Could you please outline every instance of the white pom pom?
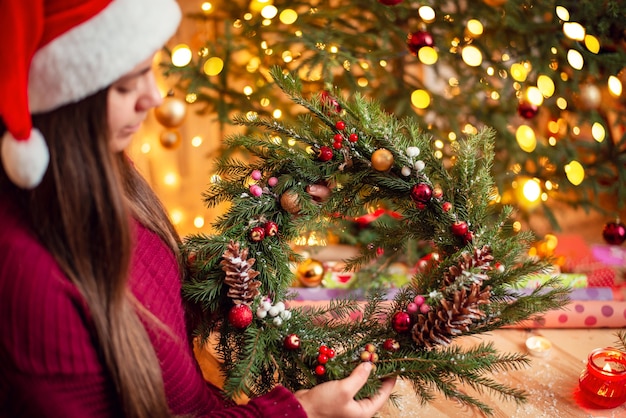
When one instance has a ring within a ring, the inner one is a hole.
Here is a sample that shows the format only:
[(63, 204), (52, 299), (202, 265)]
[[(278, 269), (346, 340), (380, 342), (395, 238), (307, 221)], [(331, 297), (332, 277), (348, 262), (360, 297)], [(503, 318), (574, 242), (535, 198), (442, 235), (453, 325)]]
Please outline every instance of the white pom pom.
[(270, 308), (268, 312), (271, 317), (275, 317), (279, 315), (280, 311), (276, 306), (272, 306), (274, 307)]
[(421, 160), (419, 160), (415, 162), (414, 166), (417, 171), (422, 171), (425, 167), (425, 163)]
[(281, 318), (279, 317), (275, 317), (273, 320), (273, 324), (276, 326), (281, 326), (283, 322)]
[(256, 315), (258, 319), (264, 319), (267, 315), (267, 311), (262, 309), (263, 308), (260, 308), (256, 310)]
[(279, 317), (286, 321), (290, 319), (292, 315), (290, 310), (285, 310), (280, 313)]
[(8, 176), (15, 185), (24, 189), (31, 189), (37, 186), (41, 181), (47, 169), (49, 161), (49, 152), (43, 136), (39, 130), (33, 129), (28, 140), (17, 140), (8, 131), (2, 136), (1, 153), (2, 163)]
[(412, 157), (410, 158), (417, 157), (420, 153), (420, 149), (417, 147), (411, 146), (406, 149), (406, 152), (407, 156)]
[(277, 302), (274, 306), (281, 312), (285, 310), (285, 306), (283, 302)]
[(411, 173), (411, 169), (409, 167), (405, 166), (403, 166), (401, 170), (401, 174), (404, 176), (409, 176)]

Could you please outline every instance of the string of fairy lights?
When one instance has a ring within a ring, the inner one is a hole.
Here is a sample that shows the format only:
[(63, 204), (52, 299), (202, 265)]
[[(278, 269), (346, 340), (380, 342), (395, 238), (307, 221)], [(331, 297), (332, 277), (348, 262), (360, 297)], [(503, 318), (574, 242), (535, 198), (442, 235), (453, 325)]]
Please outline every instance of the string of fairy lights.
[[(503, 67), (484, 65), (483, 51), (473, 43), (483, 35), (484, 27), (480, 17), (466, 20), (464, 37), (454, 37), (448, 46), (433, 45), (432, 39), (420, 38), (411, 50), (422, 65), (433, 66), (438, 62), (441, 48), (458, 55), (468, 67), (484, 67), (485, 77), (510, 78), (520, 107), (519, 112), (533, 117), (545, 100), (550, 99), (563, 112), (563, 116), (546, 121), (547, 143), (552, 146), (556, 145), (564, 130), (569, 125), (570, 135), (587, 135), (600, 144), (610, 136), (609, 129), (602, 121), (593, 121), (590, 127), (578, 126), (566, 117), (572, 97), (555, 97), (555, 76), (566, 82), (572, 71), (580, 70), (586, 65), (584, 55), (572, 47), (565, 52), (569, 69), (558, 68), (557, 60), (549, 57), (551, 73), (536, 74), (531, 84), (528, 79), (533, 69), (531, 61), (517, 61), (504, 51), (500, 56)], [(183, 141), (190, 141), (192, 148), (200, 148), (204, 142), (202, 135), (193, 134), (189, 139), (183, 137), (179, 129), (185, 118), (185, 111), (179, 108), (181, 100), (173, 98), (170, 102), (164, 104), (164, 123), (159, 119), (163, 129), (159, 136), (159, 142), (166, 149), (175, 149)], [(247, 12), (232, 22), (233, 29), (241, 28), (245, 21), (261, 18), (263, 26), (295, 24), (300, 16), (298, 11), (288, 7), (279, 9), (272, 0), (251, 0)], [(185, 68), (198, 56), (203, 61), (202, 70), (206, 77), (221, 77), (226, 67), (223, 56), (213, 55), (205, 45), (195, 49), (186, 42), (178, 42), (171, 49), (171, 64), (179, 68)], [(550, 193), (559, 189), (559, 184), (554, 181), (519, 175), (511, 181), (515, 196), (501, 196), (502, 200), (514, 199), (517, 204), (530, 208), (548, 200)], [(599, 107), (603, 99), (603, 90), (616, 99), (622, 95), (622, 82), (618, 74), (610, 74), (601, 84), (597, 80), (580, 86), (578, 105), (593, 109)], [(595, 36), (587, 32), (584, 26), (570, 18), (570, 13), (564, 6), (557, 6), (554, 12), (559, 19), (564, 37), (584, 46), (589, 53), (596, 54), (601, 51), (601, 41)], [(538, 140), (537, 128), (523, 118), (513, 127), (518, 147), (525, 152), (530, 153), (536, 149)], [(171, 217), (184, 233), (205, 227), (204, 215), (192, 215), (179, 207), (171, 210)], [(433, 100), (433, 93), (427, 88), (418, 88), (410, 93), (411, 103), (417, 112), (428, 112)], [(576, 187), (585, 179), (585, 162), (572, 159), (562, 167), (569, 182)], [(302, 52), (290, 49), (282, 51), (274, 50), (266, 41), (260, 40), (265, 55), (273, 57), (286, 66), (301, 56)], [(268, 71), (261, 57), (250, 54), (244, 68), (251, 74)], [(441, 17), (431, 6), (423, 5), (416, 9), (420, 19), (426, 25)], [(151, 180), (156, 183), (175, 187), (180, 176), (174, 171), (168, 171)], [(285, 110), (266, 96), (260, 99), (260, 105), (271, 110), (271, 115), (279, 120)], [(458, 94), (459, 79), (452, 75), (445, 80), (444, 87), (448, 94)], [(459, 134), (477, 132), (478, 128), (468, 122), (460, 132), (449, 131), (446, 140), (454, 142)], [(219, 8), (212, 2), (203, 2), (197, 12), (210, 16)], [(256, 84), (242, 80), (240, 92), (249, 97), (256, 91)], [(188, 92), (184, 98), (184, 106), (190, 106), (199, 101), (198, 92)], [(494, 88), (486, 93), (487, 99), (496, 102), (501, 99), (501, 92)], [(141, 146), (141, 153), (148, 156), (154, 152), (153, 146), (146, 140)], [(441, 150), (440, 159), (445, 157), (445, 140), (435, 139), (435, 146)], [(331, 52), (339, 50), (339, 45), (319, 44), (318, 48)], [(319, 78), (320, 72), (310, 71), (302, 75), (312, 80)], [(370, 64), (362, 61), (358, 71), (367, 72)], [(368, 78), (363, 76), (357, 80), (359, 86), (367, 86)], [(542, 163), (549, 171), (554, 163), (545, 158)], [(522, 172), (521, 164), (510, 168), (515, 175)], [(551, 50), (554, 55), (560, 52), (556, 44)], [(386, 60), (379, 60), (378, 65), (386, 67)], [(350, 63), (345, 63), (343, 68), (350, 69)], [(173, 123), (167, 118), (181, 120)], [(296, 29), (294, 36), (301, 36)], [(213, 181), (218, 179), (208, 176)]]

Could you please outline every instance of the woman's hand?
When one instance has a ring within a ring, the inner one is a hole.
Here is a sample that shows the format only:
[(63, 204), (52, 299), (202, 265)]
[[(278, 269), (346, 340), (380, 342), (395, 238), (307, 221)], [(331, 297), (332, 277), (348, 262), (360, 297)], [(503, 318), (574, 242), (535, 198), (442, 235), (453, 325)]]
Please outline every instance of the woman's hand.
[(295, 395), (309, 418), (370, 418), (382, 407), (389, 397), (395, 384), (395, 377), (384, 380), (379, 392), (372, 397), (359, 400), (353, 398), (366, 382), (372, 368), (372, 363), (364, 362), (355, 368), (348, 378), (326, 382), (307, 390), (296, 391)]

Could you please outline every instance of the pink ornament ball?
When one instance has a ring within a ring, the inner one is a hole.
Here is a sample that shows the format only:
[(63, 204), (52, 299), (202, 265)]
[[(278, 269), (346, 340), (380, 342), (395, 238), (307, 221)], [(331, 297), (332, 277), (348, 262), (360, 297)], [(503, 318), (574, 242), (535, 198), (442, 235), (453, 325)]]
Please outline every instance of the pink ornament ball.
[(268, 180), (268, 184), (270, 187), (274, 187), (278, 183), (278, 179), (275, 177), (270, 177)]
[(424, 305), (425, 300), (424, 296), (420, 295), (416, 295), (414, 299), (415, 304), (418, 304), (416, 305), (421, 306), (423, 303)]
[(260, 180), (262, 178), (262, 174), (260, 170), (253, 170), (251, 174), (251, 177), (255, 180)]
[(419, 308), (418, 304), (412, 302), (408, 304), (406, 309), (409, 314), (416, 313), (418, 312)]
[(262, 188), (258, 185), (254, 184), (255, 185), (251, 185), (249, 188), (250, 193), (254, 196), (257, 197), (261, 196), (263, 192)]

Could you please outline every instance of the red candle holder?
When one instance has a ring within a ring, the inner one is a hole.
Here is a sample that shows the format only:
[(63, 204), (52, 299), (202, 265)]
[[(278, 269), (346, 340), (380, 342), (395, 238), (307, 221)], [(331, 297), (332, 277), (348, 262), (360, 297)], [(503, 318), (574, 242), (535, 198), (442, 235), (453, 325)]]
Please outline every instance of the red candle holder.
[(611, 347), (594, 349), (589, 355), (587, 366), (581, 373), (579, 380), (579, 385), (581, 390), (581, 394), (590, 402), (602, 408), (614, 408), (626, 402), (626, 353)]

